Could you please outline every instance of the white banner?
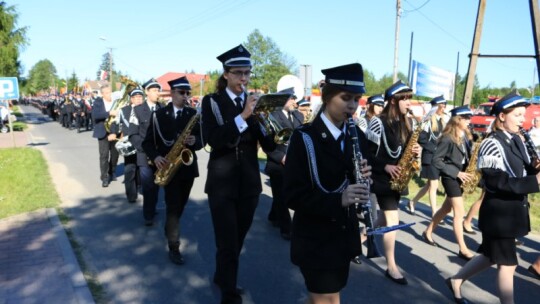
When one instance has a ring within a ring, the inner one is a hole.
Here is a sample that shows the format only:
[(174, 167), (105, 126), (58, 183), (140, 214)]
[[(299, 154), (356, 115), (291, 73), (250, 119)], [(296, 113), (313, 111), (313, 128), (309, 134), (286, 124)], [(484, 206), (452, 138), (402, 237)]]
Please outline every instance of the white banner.
[(455, 74), (440, 68), (423, 64), (413, 60), (412, 65), (411, 79), (410, 81), (412, 88), (416, 95), (433, 98), (438, 96), (443, 95), (446, 100), (453, 100), (454, 96)]

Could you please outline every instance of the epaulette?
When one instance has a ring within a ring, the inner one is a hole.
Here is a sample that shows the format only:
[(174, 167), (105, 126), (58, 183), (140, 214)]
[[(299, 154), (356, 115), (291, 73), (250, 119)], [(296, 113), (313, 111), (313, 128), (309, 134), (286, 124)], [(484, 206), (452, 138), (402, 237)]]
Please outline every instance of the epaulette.
[(477, 166), (478, 169), (487, 168), (498, 169), (505, 170), (504, 159), (504, 151), (502, 147), (497, 139), (493, 137), (488, 137), (482, 141), (479, 152)]
[(380, 141), (383, 130), (383, 127), (381, 119), (377, 117), (373, 117), (370, 121), (367, 129), (365, 133), (367, 139), (377, 144), (378, 145), (380, 145)]

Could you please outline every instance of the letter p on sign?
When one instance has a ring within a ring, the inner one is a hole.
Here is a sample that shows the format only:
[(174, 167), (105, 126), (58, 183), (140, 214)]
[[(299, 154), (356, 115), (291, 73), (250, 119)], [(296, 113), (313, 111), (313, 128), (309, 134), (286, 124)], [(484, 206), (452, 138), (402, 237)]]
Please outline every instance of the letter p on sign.
[(18, 81), (16, 77), (0, 77), (0, 100), (7, 99), (19, 99), (19, 94)]

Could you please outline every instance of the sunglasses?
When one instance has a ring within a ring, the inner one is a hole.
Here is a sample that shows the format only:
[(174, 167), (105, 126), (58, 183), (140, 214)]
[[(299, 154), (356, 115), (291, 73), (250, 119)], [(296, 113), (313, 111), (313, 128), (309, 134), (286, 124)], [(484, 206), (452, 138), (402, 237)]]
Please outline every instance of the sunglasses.
[(174, 91), (181, 95), (191, 96), (189, 95), (191, 95), (191, 91), (181, 90), (176, 90)]

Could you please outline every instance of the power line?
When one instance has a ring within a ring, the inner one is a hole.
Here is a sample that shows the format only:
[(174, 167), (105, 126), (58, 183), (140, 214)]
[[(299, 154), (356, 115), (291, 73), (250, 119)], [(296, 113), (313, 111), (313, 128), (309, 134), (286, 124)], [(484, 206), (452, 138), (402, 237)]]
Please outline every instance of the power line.
[[(403, 11), (407, 13), (414, 12), (419, 10), (429, 3), (432, 0), (427, 0), (425, 3), (418, 7), (412, 10), (407, 10), (403, 9)], [(410, 5), (414, 7), (414, 6), (410, 4), (407, 0), (404, 1), (406, 2)]]

